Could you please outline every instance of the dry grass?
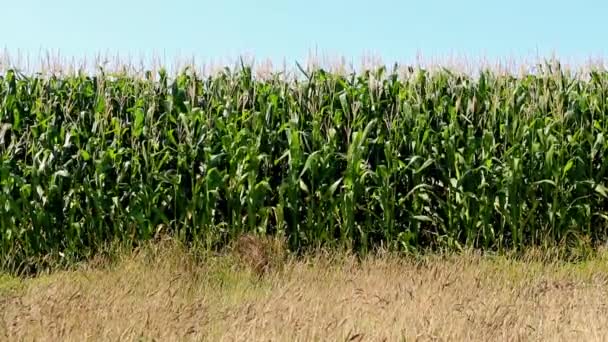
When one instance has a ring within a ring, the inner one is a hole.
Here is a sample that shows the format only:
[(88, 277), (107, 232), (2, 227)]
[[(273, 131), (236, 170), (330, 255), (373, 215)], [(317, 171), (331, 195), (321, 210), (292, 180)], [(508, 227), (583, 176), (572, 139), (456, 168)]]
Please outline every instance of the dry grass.
[(285, 249), (286, 245), (283, 240), (276, 238), (261, 238), (252, 234), (246, 234), (237, 239), (233, 249), (234, 253), (241, 265), (249, 269), (258, 276), (262, 276), (271, 270), (278, 270), (284, 263), (286, 258)]
[[(566, 264), (516, 261), (503, 257), (484, 257), (471, 254), (448, 257), (429, 257), (423, 260), (403, 259), (388, 255), (358, 261), (351, 257), (319, 254), (304, 260), (284, 262), (282, 268), (271, 268), (263, 275), (258, 274), (255, 262), (249, 269), (238, 265), (243, 252), (237, 252), (238, 258), (230, 256), (209, 256), (199, 259), (176, 246), (158, 246), (111, 264), (86, 265), (78, 270), (59, 272), (24, 280), (0, 276), (0, 339), (10, 341), (30, 340), (83, 341), (151, 340), (324, 341), (442, 340), (447, 341), (576, 340), (593, 341), (608, 340), (608, 258), (603, 255), (581, 264)], [(248, 238), (248, 248), (259, 251), (254, 238)], [(273, 254), (258, 259), (277, 264)]]

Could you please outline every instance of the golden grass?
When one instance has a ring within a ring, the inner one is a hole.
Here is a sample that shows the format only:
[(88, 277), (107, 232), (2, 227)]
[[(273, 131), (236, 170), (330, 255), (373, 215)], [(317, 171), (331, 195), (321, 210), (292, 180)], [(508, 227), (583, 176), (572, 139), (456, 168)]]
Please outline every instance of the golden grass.
[[(576, 264), (517, 261), (511, 258), (480, 256), (471, 253), (458, 256), (432, 256), (421, 259), (378, 256), (361, 261), (345, 255), (322, 254), (298, 260), (281, 261), (281, 267), (271, 267), (263, 276), (240, 263), (242, 252), (233, 255), (196, 257), (178, 246), (151, 247), (134, 255), (125, 256), (114, 263), (88, 264), (71, 271), (59, 271), (29, 279), (0, 276), (0, 339), (10, 341), (119, 341), (146, 340), (169, 341), (195, 340), (276, 341), (431, 341), (483, 341), (574, 340), (595, 341), (608, 340), (608, 258), (603, 254), (583, 263)], [(264, 260), (275, 265), (280, 263), (267, 255)]]

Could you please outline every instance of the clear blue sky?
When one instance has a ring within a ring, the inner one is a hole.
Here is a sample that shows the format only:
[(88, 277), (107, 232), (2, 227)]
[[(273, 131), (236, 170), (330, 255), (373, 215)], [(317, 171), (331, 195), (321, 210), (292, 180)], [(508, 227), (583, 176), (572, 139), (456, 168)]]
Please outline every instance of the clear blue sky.
[(0, 27), (0, 42), (11, 52), (18, 50), (35, 54), (42, 49), (60, 49), (62, 56), (77, 56), (109, 51), (135, 55), (162, 52), (169, 57), (179, 54), (185, 56), (194, 55), (203, 59), (233, 57), (249, 52), (257, 57), (291, 61), (304, 58), (312, 48), (324, 53), (358, 59), (362, 54), (373, 53), (382, 56), (385, 62), (413, 59), (419, 50), (426, 56), (445, 56), (451, 53), (495, 57), (529, 56), (539, 51), (542, 56), (555, 51), (561, 56), (579, 57), (604, 55), (608, 47), (608, 0), (526, 0), (497, 1), (467, 0), (427, 0), (423, 1), (389, 0), (248, 0), (173, 0), (169, 1), (147, 0), (3, 0)]

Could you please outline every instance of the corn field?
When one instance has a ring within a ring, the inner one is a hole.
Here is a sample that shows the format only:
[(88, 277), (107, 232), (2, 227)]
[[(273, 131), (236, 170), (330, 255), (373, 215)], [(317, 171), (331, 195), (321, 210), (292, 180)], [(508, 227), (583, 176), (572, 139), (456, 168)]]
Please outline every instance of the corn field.
[(217, 249), (244, 232), (283, 236), (294, 252), (313, 246), (340, 247), (365, 252), (380, 246), (405, 251), (440, 248), (520, 249), (528, 246), (554, 244), (583, 238), (598, 242), (607, 236), (608, 203), (606, 143), (604, 135), (608, 128), (608, 71), (569, 74), (556, 65), (540, 65), (538, 73), (515, 76), (484, 70), (474, 77), (446, 69), (433, 72), (411, 68), (405, 75), (383, 67), (351, 74), (337, 74), (320, 69), (302, 70), (303, 77), (288, 80), (277, 73), (264, 78), (255, 77), (250, 67), (227, 69), (212, 76), (199, 76), (189, 68), (171, 77), (163, 71), (138, 76), (100, 71), (92, 75), (81, 73), (61, 76), (24, 75), (10, 69), (0, 77), (0, 254), (3, 268), (16, 268), (52, 254), (71, 260), (87, 257), (112, 240), (133, 244), (167, 234), (186, 242)]

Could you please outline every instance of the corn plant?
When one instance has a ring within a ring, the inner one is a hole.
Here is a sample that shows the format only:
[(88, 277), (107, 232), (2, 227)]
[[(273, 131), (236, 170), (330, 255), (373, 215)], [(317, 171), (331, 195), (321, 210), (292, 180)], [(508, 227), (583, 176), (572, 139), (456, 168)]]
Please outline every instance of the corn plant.
[(567, 243), (582, 238), (597, 242), (606, 239), (608, 214), (606, 143), (608, 98), (608, 72), (597, 70), (584, 74), (568, 73), (557, 63), (545, 63), (533, 74), (519, 76), (483, 71), (476, 77), (445, 69), (434, 71), (410, 68), (406, 74), (384, 68), (345, 75), (318, 69), (301, 69), (303, 76), (291, 80), (278, 74), (258, 79), (247, 65), (204, 77), (189, 68), (171, 76), (164, 70), (139, 76), (98, 70), (95, 74), (25, 75), (11, 69), (0, 77), (0, 259), (5, 270), (41, 268), (49, 256), (69, 262), (88, 257), (111, 241), (133, 244), (167, 234), (184, 241), (218, 249), (244, 232), (285, 236), (293, 252), (316, 246), (346, 247), (362, 252), (382, 246), (405, 250), (472, 247), (498, 250)]

